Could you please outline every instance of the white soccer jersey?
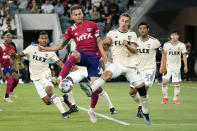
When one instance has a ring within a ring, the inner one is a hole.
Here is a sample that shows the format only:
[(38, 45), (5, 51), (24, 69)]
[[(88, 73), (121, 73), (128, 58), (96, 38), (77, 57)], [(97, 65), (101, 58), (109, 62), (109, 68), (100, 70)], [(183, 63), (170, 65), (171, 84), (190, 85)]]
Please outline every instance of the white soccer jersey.
[(138, 58), (139, 63), (138, 66), (138, 70), (141, 71), (149, 69), (154, 69), (155, 71), (156, 67), (156, 52), (157, 50), (161, 45), (159, 41), (157, 39), (150, 36), (149, 35), (149, 39), (145, 41), (141, 40), (141, 37), (139, 37), (137, 41), (138, 47), (138, 49), (137, 47), (139, 57)]
[(170, 71), (179, 72), (181, 67), (181, 54), (183, 54), (187, 52), (184, 43), (183, 43), (179, 41), (178, 40), (177, 44), (172, 44), (169, 42), (167, 42), (165, 43), (163, 48), (166, 54), (167, 59), (166, 57), (167, 70), (168, 68)]
[(114, 30), (113, 30), (109, 32), (108, 32), (107, 36), (111, 38), (112, 40), (111, 53), (112, 51), (112, 58), (114, 63), (118, 63), (124, 66), (129, 67), (136, 67), (138, 62), (137, 63), (137, 59), (138, 55), (136, 54), (132, 54), (123, 44), (123, 40), (128, 40), (126, 41), (135, 42), (136, 44), (137, 36), (135, 32), (132, 32), (130, 31), (123, 33), (116, 29)]
[(25, 54), (28, 56), (29, 56), (29, 62), (30, 60), (29, 67), (31, 80), (38, 80), (42, 79), (44, 75), (49, 74), (51, 74), (51, 72), (49, 68), (49, 62), (52, 61), (56, 62), (60, 60), (59, 59), (55, 53), (56, 52), (40, 52), (38, 49), (38, 45), (31, 45), (27, 47), (23, 52)]

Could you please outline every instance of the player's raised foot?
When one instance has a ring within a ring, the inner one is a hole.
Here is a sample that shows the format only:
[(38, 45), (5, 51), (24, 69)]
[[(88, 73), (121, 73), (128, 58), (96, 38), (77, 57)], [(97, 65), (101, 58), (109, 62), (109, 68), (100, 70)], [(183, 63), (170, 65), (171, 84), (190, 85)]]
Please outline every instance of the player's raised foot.
[(173, 104), (179, 104), (181, 103), (177, 100), (173, 100)]
[(17, 98), (16, 94), (14, 92), (10, 92), (10, 94), (15, 100)]
[(116, 114), (117, 114), (117, 113), (114, 107), (110, 108), (110, 113), (111, 115)]
[(139, 118), (143, 118), (144, 117), (143, 114), (142, 110), (142, 106), (139, 106), (138, 108), (137, 115), (135, 115)]
[(9, 98), (3, 98), (4, 102), (13, 103), (13, 101)]
[(70, 114), (74, 112), (78, 112), (78, 109), (76, 105), (71, 105), (73, 106), (69, 109), (68, 114)]
[(88, 84), (80, 82), (79, 84), (80, 84), (81, 89), (85, 92), (88, 97), (91, 97), (92, 95), (92, 90), (90, 86)]
[(68, 112), (66, 112), (62, 114), (62, 119), (68, 119), (69, 117), (69, 116)]
[(161, 104), (166, 104), (168, 100), (168, 98), (163, 98), (161, 102)]
[(91, 107), (88, 111), (88, 114), (90, 118), (90, 120), (92, 123), (96, 123), (97, 119), (93, 109)]
[(151, 120), (150, 122), (149, 114), (144, 114), (143, 112), (143, 114), (145, 118), (145, 122), (147, 125), (151, 125)]

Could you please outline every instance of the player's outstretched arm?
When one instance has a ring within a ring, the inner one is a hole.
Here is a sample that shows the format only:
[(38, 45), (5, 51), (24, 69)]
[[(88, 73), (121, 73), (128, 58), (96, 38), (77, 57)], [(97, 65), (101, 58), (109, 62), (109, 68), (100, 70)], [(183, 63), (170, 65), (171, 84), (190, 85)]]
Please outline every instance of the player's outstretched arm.
[(166, 72), (166, 53), (163, 51), (161, 51), (162, 56), (161, 60), (160, 71), (161, 74), (165, 74)]
[(70, 41), (68, 40), (64, 37), (63, 37), (58, 44), (57, 44), (53, 46), (48, 47), (44, 47), (39, 45), (38, 47), (39, 51), (55, 51), (63, 49), (68, 43)]
[(137, 45), (135, 44), (129, 44), (127, 40), (123, 40), (124, 47), (125, 45), (129, 51), (134, 54), (138, 53), (137, 52)]
[(112, 39), (111, 38), (107, 36), (103, 42), (103, 48), (106, 52), (110, 47), (112, 42)]
[(98, 47), (102, 55), (104, 62), (107, 62), (108, 58), (104, 49), (103, 46), (100, 36), (99, 38), (98, 36), (97, 41)]
[(64, 64), (63, 62), (59, 60), (59, 61), (55, 63), (61, 68), (63, 68)]
[(184, 53), (183, 56), (184, 68), (184, 72), (187, 73), (188, 72), (187, 61), (186, 53)]

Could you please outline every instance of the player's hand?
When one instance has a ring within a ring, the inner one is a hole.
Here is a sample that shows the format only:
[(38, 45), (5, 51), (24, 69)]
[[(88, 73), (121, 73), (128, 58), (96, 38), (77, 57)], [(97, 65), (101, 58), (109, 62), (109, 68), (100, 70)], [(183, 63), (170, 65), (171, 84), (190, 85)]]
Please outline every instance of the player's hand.
[(160, 67), (160, 74), (165, 74), (167, 72), (165, 67)]
[(38, 50), (42, 52), (47, 51), (48, 51), (47, 48), (42, 46), (38, 45)]
[(188, 70), (187, 66), (184, 66), (184, 73), (187, 73), (188, 71)]
[(10, 50), (9, 55), (14, 58), (16, 58), (16, 54), (14, 50)]
[(127, 40), (123, 40), (123, 44), (124, 46), (128, 46), (129, 45)]

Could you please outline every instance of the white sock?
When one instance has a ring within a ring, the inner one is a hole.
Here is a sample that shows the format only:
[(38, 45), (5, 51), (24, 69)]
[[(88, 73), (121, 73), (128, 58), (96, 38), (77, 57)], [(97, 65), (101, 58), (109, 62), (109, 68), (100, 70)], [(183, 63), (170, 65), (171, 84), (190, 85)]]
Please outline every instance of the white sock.
[(142, 104), (142, 111), (144, 114), (148, 114), (148, 100), (147, 95), (145, 96), (140, 96), (140, 100)]
[(58, 109), (61, 113), (65, 113), (66, 112), (63, 106), (59, 97), (56, 97), (56, 95), (53, 95), (51, 98), (51, 99), (53, 103), (54, 104), (55, 104)]
[(100, 94), (100, 97), (101, 95), (104, 101), (105, 101), (109, 108), (112, 108), (113, 106), (107, 92), (103, 90)]
[(166, 85), (162, 85), (162, 90), (163, 98), (168, 98), (168, 86)]
[(93, 84), (91, 86), (93, 93), (95, 91), (100, 87), (101, 87), (105, 84), (105, 80), (101, 77), (99, 78), (93, 82)]
[(63, 97), (59, 97), (60, 101), (63, 102), (64, 102), (64, 98)]
[(75, 105), (76, 103), (72, 94), (72, 91), (71, 91), (67, 93), (68, 99), (68, 101), (72, 103), (72, 105)]
[(174, 85), (174, 99), (172, 100), (178, 100), (178, 97), (180, 93), (180, 84), (176, 85)]
[(137, 104), (139, 106), (143, 106), (141, 105), (140, 96), (138, 92), (136, 94), (130, 95)]

